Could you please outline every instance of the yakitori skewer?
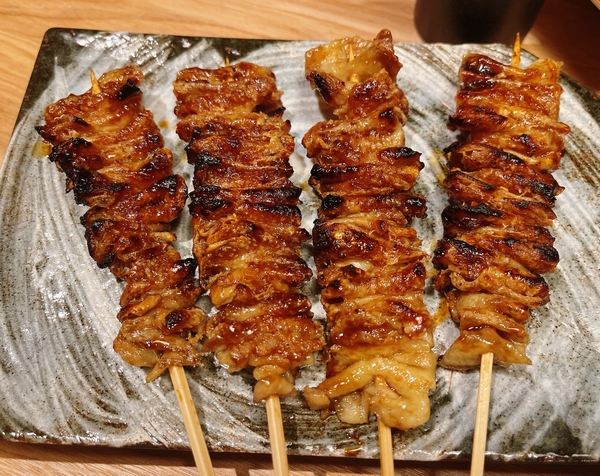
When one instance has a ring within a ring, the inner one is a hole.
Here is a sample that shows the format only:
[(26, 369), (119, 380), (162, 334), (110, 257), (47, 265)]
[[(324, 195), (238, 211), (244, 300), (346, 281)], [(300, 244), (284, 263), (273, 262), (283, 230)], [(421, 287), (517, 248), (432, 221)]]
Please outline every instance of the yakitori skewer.
[(401, 65), (396, 56), (390, 31), (382, 30), (372, 42), (357, 37), (340, 39), (307, 51), (305, 61), (306, 77), (333, 111), (335, 119), (317, 123), (304, 135), (303, 144), (314, 164), (309, 182), (322, 201), (313, 230), (314, 252), (318, 283), (322, 286), (321, 301), (327, 314), (328, 348), (327, 378), (315, 388), (305, 388), (304, 394), (311, 408), (321, 410), (327, 414), (333, 410), (341, 421), (348, 423), (366, 423), (372, 411), (378, 418), (382, 474), (388, 476), (394, 473), (391, 427), (406, 430), (424, 423), (430, 416), (429, 392), (435, 385), (436, 355), (432, 352), (434, 323), (423, 302), (426, 273), (424, 257), (415, 229), (410, 226), (412, 219), (425, 214), (425, 199), (411, 191), (421, 169), (420, 154), (406, 147), (403, 130), (408, 110), (407, 100), (395, 80)]
[(560, 64), (551, 60), (538, 60), (526, 68), (520, 68), (520, 44), (517, 36), (510, 65), (505, 65), (487, 56), (476, 54), (466, 54), (460, 69), (461, 88), (456, 97), (457, 108), (448, 125), (467, 134), (466, 138), (447, 147), (448, 172), (444, 181), (451, 203), (443, 212), (444, 236), (438, 243), (432, 262), (441, 270), (435, 282), (436, 289), (446, 295), (451, 316), (459, 325), (460, 334), (439, 362), (441, 366), (459, 370), (480, 367), (478, 404), (472, 455), (472, 475), (483, 474), (487, 427), (493, 365), (531, 364), (525, 350), (530, 338), (525, 327), (530, 309), (546, 304), (549, 299), (549, 288), (541, 275), (555, 270), (559, 257), (553, 245), (554, 239), (547, 229), (556, 217), (552, 209), (557, 195), (563, 190), (550, 174), (559, 167), (569, 127), (558, 121), (561, 87), (558, 83)]
[(294, 377), (301, 367), (312, 361), (314, 352), (321, 349), (324, 343), (322, 327), (313, 321), (309, 297), (300, 292), (301, 285), (312, 277), (312, 272), (302, 258), (301, 245), (311, 237), (301, 226), (301, 215), (298, 206), (301, 189), (289, 181), (293, 171), (288, 159), (295, 148), (293, 137), (289, 134), (290, 123), (282, 118), (284, 111), (274, 75), (268, 68), (245, 62), (214, 69), (188, 68), (178, 72), (173, 88), (178, 102), (174, 111), (178, 117), (177, 134), (188, 144), (186, 148), (189, 163), (194, 165), (194, 191), (190, 194), (193, 231), (193, 250), (198, 262), (201, 282), (205, 285), (216, 311), (208, 323), (203, 351), (215, 353), (217, 360), (233, 373), (251, 367), (255, 378), (254, 402), (265, 401), (274, 466), (277, 476), (288, 473), (287, 454), (281, 417), (280, 397), (295, 395)]
[[(485, 454), (487, 439), (487, 431), (489, 416), (489, 407), (491, 394), (494, 354), (490, 352), (481, 355), (481, 365), (480, 363), (476, 413), (472, 449), (471, 468), (470, 472), (472, 476), (482, 476), (484, 473), (485, 461)], [(513, 48), (511, 65), (516, 68), (520, 68), (520, 35), (517, 34)]]
[(114, 343), (115, 350), (131, 365), (153, 367), (146, 380), (152, 380), (169, 368), (198, 470), (201, 475), (213, 475), (212, 467), (182, 366), (200, 364), (200, 354), (196, 346), (204, 330), (206, 314), (194, 304), (201, 290), (194, 278), (196, 260), (183, 260), (172, 245), (176, 236), (170, 232), (170, 222), (180, 214), (187, 196), (187, 188), (184, 179), (172, 173), (172, 153), (163, 147), (163, 139), (151, 113), (142, 106), (142, 94), (138, 86), (144, 77), (138, 66), (127, 66), (103, 74), (98, 80), (90, 70), (91, 89), (80, 95), (72, 94), (47, 107), (44, 117), (46, 124), (36, 128), (40, 135), (53, 146), (50, 158), (67, 177), (67, 191), (73, 191), (77, 203), (91, 207), (82, 218), (90, 253), (100, 267), (108, 267), (112, 273), (127, 283), (120, 300), (121, 308), (117, 316), (123, 324)]

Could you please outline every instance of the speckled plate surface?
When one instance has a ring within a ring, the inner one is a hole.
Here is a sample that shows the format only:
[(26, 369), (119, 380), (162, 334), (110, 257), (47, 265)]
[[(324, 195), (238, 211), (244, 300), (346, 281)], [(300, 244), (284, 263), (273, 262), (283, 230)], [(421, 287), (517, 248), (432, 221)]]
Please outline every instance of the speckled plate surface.
[[(303, 77), (303, 53), (316, 42), (247, 41), (53, 29), (46, 34), (2, 168), (0, 182), (0, 435), (9, 440), (70, 444), (185, 448), (189, 446), (169, 376), (146, 385), (145, 370), (127, 366), (111, 348), (119, 326), (116, 315), (122, 287), (107, 270), (97, 269), (87, 252), (79, 217), (84, 212), (64, 190), (64, 178), (42, 154), (34, 126), (41, 123), (44, 106), (72, 92), (80, 93), (89, 88), (88, 70), (92, 67), (97, 75), (130, 62), (140, 63), (147, 77), (142, 85), (146, 104), (161, 125), (167, 144), (179, 159), (175, 169), (189, 179), (191, 170), (184, 159), (184, 144), (176, 137), (172, 82), (178, 69), (190, 66), (215, 67), (244, 58), (274, 69), (298, 146), (292, 160), (296, 172), (293, 179), (307, 191), (303, 194), (305, 226), (311, 229), (316, 201), (306, 186), (310, 165), (299, 142), (307, 128), (323, 118), (317, 98)], [(557, 220), (552, 230), (562, 259), (556, 272), (546, 277), (552, 290), (550, 304), (533, 312), (528, 327), (532, 337), (528, 353), (534, 364), (494, 370), (487, 451), (491, 459), (534, 461), (600, 460), (600, 216), (600, 106), (591, 93), (564, 76), (561, 120), (572, 126), (561, 171), (555, 175), (566, 191), (557, 199)], [(424, 168), (416, 188), (428, 197), (428, 217), (416, 225), (429, 253), (442, 233), (440, 215), (446, 196), (436, 180), (441, 150), (456, 138), (444, 125), (453, 110), (459, 64), (466, 51), (484, 52), (509, 62), (510, 50), (502, 45), (425, 45), (397, 44), (396, 51), (404, 66), (397, 79), (409, 99), (411, 109), (406, 129), (407, 145), (423, 153)], [(251, 403), (252, 379), (248, 373), (230, 375), (208, 355), (202, 368), (186, 370), (209, 448), (215, 451), (269, 452), (265, 407)], [(473, 431), (478, 372), (454, 373), (438, 368), (430, 421), (416, 430), (393, 433), (395, 458), (429, 460), (469, 457)], [(335, 416), (321, 422), (300, 397), (281, 399), (289, 454), (370, 457), (378, 456), (376, 420), (361, 426), (341, 425)], [(436, 350), (443, 353), (457, 333), (454, 324), (447, 319), (436, 331)], [(186, 213), (175, 226), (182, 254), (190, 257), (191, 231)], [(296, 383), (299, 390), (323, 377), (323, 366), (316, 365), (304, 371)], [(430, 286), (426, 302), (434, 314), (439, 300)], [(316, 317), (323, 319), (322, 309), (315, 303)], [(525, 65), (533, 58), (524, 53)]]

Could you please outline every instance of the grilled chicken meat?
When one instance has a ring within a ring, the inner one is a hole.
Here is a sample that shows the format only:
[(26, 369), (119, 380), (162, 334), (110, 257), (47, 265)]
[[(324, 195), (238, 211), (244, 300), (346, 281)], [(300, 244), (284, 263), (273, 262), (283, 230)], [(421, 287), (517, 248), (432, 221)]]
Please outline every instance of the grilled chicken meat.
[(425, 257), (415, 230), (409, 226), (413, 218), (425, 216), (426, 207), (425, 198), (411, 191), (423, 166), (419, 153), (405, 147), (403, 127), (408, 109), (406, 98), (396, 83), (396, 75), (402, 66), (394, 53), (391, 34), (385, 29), (372, 42), (348, 37), (306, 52), (306, 77), (328, 105), (334, 108), (335, 119), (316, 124), (304, 135), (303, 144), (314, 164), (309, 182), (322, 200), (313, 231), (314, 251), (318, 283), (322, 286), (321, 301), (327, 313), (328, 356), (326, 379), (315, 388), (306, 388), (304, 394), (311, 408), (328, 412), (334, 409), (341, 420), (348, 423), (366, 422), (373, 411), (387, 426), (403, 429), (413, 428), (425, 422), (430, 414), (428, 393), (435, 385), (436, 355), (432, 353), (434, 324), (423, 301), (426, 270), (423, 261)]
[(444, 238), (439, 241), (433, 261), (440, 271), (435, 283), (436, 288), (447, 296), (450, 314), (459, 325), (460, 335), (441, 359), (441, 365), (454, 369), (478, 368), (483, 353), (493, 353), (495, 363), (501, 365), (531, 363), (525, 352), (529, 339), (525, 326), (530, 309), (546, 304), (549, 299), (549, 288), (542, 274), (554, 271), (559, 259), (553, 238), (547, 229), (556, 217), (553, 208), (556, 196), (563, 190), (550, 174), (559, 167), (569, 127), (558, 121), (561, 87), (557, 82), (560, 64), (550, 60), (540, 60), (525, 68), (503, 64), (484, 55), (468, 54), (460, 67), (461, 88), (456, 97), (456, 111), (449, 121), (449, 128), (464, 131), (467, 139), (455, 143), (446, 149), (449, 171), (444, 182), (451, 203), (443, 212)]
[(144, 108), (139, 85), (144, 77), (138, 66), (128, 66), (103, 74), (90, 90), (80, 95), (72, 94), (47, 107), (44, 117), (46, 124), (36, 128), (40, 135), (53, 146), (49, 157), (67, 177), (67, 192), (73, 191), (76, 203), (90, 207), (81, 219), (91, 256), (101, 268), (106, 267), (126, 284), (120, 300), (121, 309), (117, 316), (123, 324), (114, 342), (114, 349), (131, 365), (154, 367), (146, 379), (151, 381), (171, 365), (198, 365), (201, 358), (196, 346), (203, 332), (206, 316), (202, 310), (193, 306), (201, 291), (194, 277), (197, 265), (194, 259), (183, 259), (173, 246), (176, 237), (171, 231), (171, 222), (179, 216), (187, 197), (187, 187), (182, 177), (173, 174), (171, 152), (164, 147), (163, 139), (150, 111)]
[(251, 366), (255, 378), (254, 399), (258, 402), (272, 395), (294, 395), (294, 376), (300, 366), (310, 363), (314, 353), (323, 347), (323, 330), (312, 318), (310, 299), (299, 290), (313, 275), (301, 255), (301, 245), (311, 237), (302, 227), (299, 206), (300, 189), (289, 180), (293, 172), (288, 159), (294, 149), (294, 140), (289, 133), (290, 123), (282, 119), (283, 109), (273, 73), (268, 68), (243, 62), (214, 70), (191, 68), (179, 71), (173, 88), (177, 99), (175, 111), (180, 120), (176, 132), (187, 143), (187, 157), (194, 170), (190, 209), (192, 215), (194, 235), (193, 248), (199, 264), (200, 278), (217, 310), (208, 323), (203, 351), (215, 352), (218, 360), (232, 373)]

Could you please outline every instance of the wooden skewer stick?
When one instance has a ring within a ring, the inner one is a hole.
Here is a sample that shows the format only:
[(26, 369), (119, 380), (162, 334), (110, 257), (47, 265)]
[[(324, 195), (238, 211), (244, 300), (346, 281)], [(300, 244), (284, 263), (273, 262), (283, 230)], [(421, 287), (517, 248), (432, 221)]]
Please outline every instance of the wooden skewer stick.
[(266, 408), (268, 425), (273, 464), (275, 476), (289, 476), (289, 471), (287, 455), (280, 403), (279, 395), (271, 395), (266, 400)]
[(476, 416), (472, 449), (471, 468), (470, 476), (482, 476), (484, 468), (485, 455), (490, 396), (494, 357), (493, 353), (486, 353), (481, 357)]
[(395, 474), (392, 438), (391, 428), (384, 423), (379, 418), (378, 421), (379, 446), (380, 450), (380, 458), (381, 476), (392, 476)]
[[(208, 451), (197, 415), (183, 368), (179, 366), (169, 367), (171, 377), (179, 404), (187, 434), (198, 471), (200, 476), (214, 476), (214, 472)], [(90, 69), (90, 78), (93, 94), (100, 94), (102, 90), (92, 69)]]
[[(381, 476), (393, 476), (395, 471), (394, 466), (393, 446), (391, 428), (384, 423), (381, 419), (378, 419), (378, 434), (380, 454), (380, 458)], [(384, 379), (376, 375), (374, 383), (378, 385), (387, 385)]]
[(214, 473), (210, 457), (189, 388), (183, 367), (179, 366), (171, 366), (169, 370), (179, 404), (188, 437), (196, 465), (200, 476), (214, 476)]

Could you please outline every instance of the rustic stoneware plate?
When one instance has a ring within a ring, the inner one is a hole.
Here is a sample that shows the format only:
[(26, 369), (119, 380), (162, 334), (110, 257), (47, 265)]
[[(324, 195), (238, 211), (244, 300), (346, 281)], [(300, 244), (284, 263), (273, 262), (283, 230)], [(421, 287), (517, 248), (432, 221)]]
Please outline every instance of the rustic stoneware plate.
[[(146, 370), (125, 365), (111, 347), (119, 326), (116, 316), (122, 285), (106, 270), (99, 270), (89, 257), (78, 216), (84, 212), (64, 190), (64, 178), (45, 156), (34, 126), (42, 123), (43, 107), (60, 98), (89, 89), (89, 68), (98, 75), (131, 62), (139, 64), (147, 76), (142, 86), (146, 107), (151, 109), (177, 159), (176, 170), (189, 179), (191, 170), (184, 159), (184, 144), (176, 137), (172, 82), (179, 69), (195, 65), (211, 68), (242, 59), (268, 66), (275, 72), (297, 145), (293, 160), (296, 183), (303, 187), (305, 226), (310, 230), (317, 202), (306, 184), (310, 168), (299, 140), (312, 124), (324, 119), (317, 97), (303, 77), (304, 52), (316, 42), (252, 41), (53, 29), (46, 34), (1, 171), (0, 212), (0, 434), (7, 440), (67, 444), (188, 448), (188, 442), (169, 376), (145, 384)], [(491, 459), (596, 461), (600, 459), (600, 174), (600, 108), (597, 98), (567, 77), (560, 78), (564, 89), (560, 119), (572, 126), (562, 167), (555, 177), (566, 188), (556, 203), (557, 220), (552, 230), (562, 259), (556, 272), (546, 277), (552, 290), (550, 304), (533, 312), (529, 324), (531, 365), (494, 370), (487, 450)], [(442, 159), (440, 149), (453, 142), (457, 134), (446, 129), (446, 119), (453, 112), (459, 64), (466, 51), (484, 52), (508, 63), (511, 50), (503, 45), (427, 45), (397, 44), (396, 51), (404, 66), (397, 78), (411, 105), (406, 131), (407, 145), (421, 152), (425, 165), (416, 189), (428, 197), (428, 217), (415, 225), (429, 253), (442, 233), (440, 215), (446, 197), (436, 178)], [(252, 381), (249, 373), (230, 375), (208, 355), (202, 368), (186, 370), (194, 399), (211, 451), (269, 452), (268, 434), (264, 406), (251, 403)], [(478, 371), (462, 373), (438, 369), (430, 420), (422, 427), (406, 432), (392, 432), (396, 459), (432, 460), (469, 457), (474, 424)], [(300, 396), (281, 400), (289, 453), (370, 458), (378, 456), (376, 420), (360, 426), (341, 425), (335, 416), (322, 421), (301, 399), (302, 388), (323, 378), (323, 367), (318, 364), (304, 371), (296, 382)], [(456, 335), (455, 325), (447, 319), (436, 330), (436, 350), (442, 354)], [(175, 226), (182, 254), (190, 257), (191, 231), (186, 212)], [(437, 311), (438, 298), (429, 285), (426, 301), (432, 313)], [(313, 292), (316, 319), (324, 318)], [(529, 64), (534, 58), (524, 53), (523, 62)]]

